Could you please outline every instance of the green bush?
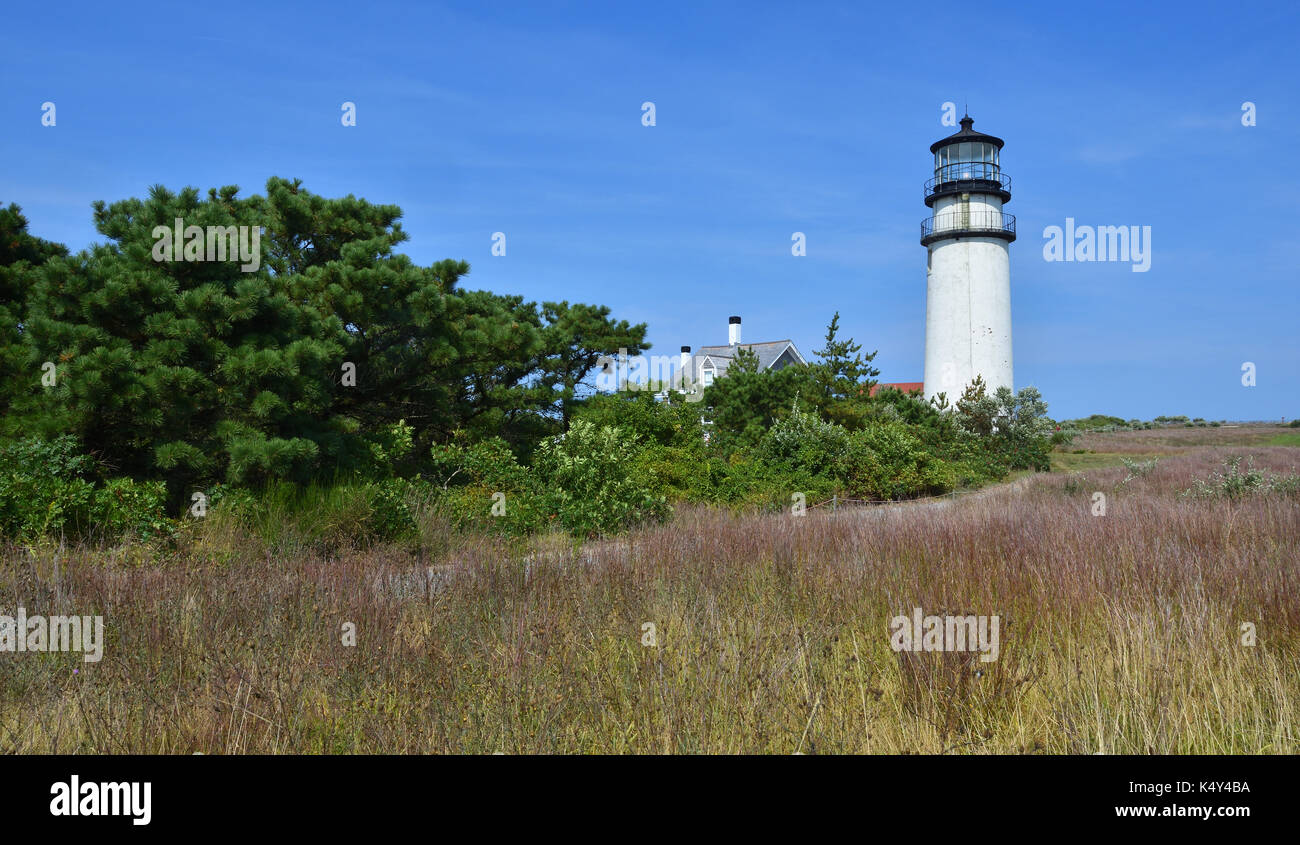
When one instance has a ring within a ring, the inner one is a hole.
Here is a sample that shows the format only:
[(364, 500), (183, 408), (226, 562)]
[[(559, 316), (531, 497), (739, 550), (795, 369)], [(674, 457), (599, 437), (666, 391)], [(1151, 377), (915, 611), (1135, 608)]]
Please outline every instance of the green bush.
[(1226, 498), (1234, 501), (1256, 494), (1274, 494), (1288, 496), (1300, 495), (1300, 475), (1294, 473), (1281, 475), (1258, 469), (1254, 465), (1253, 456), (1246, 458), (1246, 467), (1242, 469), (1242, 456), (1234, 456), (1224, 461), (1222, 471), (1211, 475), (1208, 480), (1195, 480), (1193, 487), (1183, 492), (1183, 496), (1195, 498)]
[(486, 439), (467, 445), (459, 437), (451, 443), (435, 445), (431, 450), (431, 480), (445, 489), (457, 486), (482, 486), (504, 491), (527, 491), (534, 485), (526, 466), (521, 465), (506, 442), (496, 437)]
[(775, 422), (759, 445), (758, 456), (769, 463), (785, 466), (795, 471), (803, 471), (813, 475), (827, 471), (843, 458), (849, 446), (849, 431), (837, 424), (824, 421), (814, 414), (794, 408), (789, 416)]
[(403, 464), (411, 459), (413, 448), (413, 427), (407, 424), (404, 419), (383, 428), (369, 438), (368, 445), (373, 462), (373, 470), (380, 473), (391, 472), (394, 466)]
[(635, 473), (636, 446), (619, 428), (605, 426), (599, 427), (585, 420), (575, 420), (567, 433), (542, 442), (535, 453), (534, 466), (543, 490), (539, 497), (544, 515), (575, 536), (592, 536), (616, 532), (639, 522), (663, 520), (668, 514), (666, 498), (654, 485), (654, 478)]
[(137, 481), (126, 477), (107, 481), (95, 491), (89, 517), (89, 527), (112, 537), (129, 535), (145, 539), (174, 536), (174, 523), (165, 516), (167, 492), (165, 481)]
[(1093, 414), (1088, 417), (1071, 421), (1073, 427), (1083, 430), (1095, 430), (1110, 429), (1131, 425), (1131, 423), (1117, 417), (1101, 414)]
[(0, 444), (0, 534), (14, 539), (31, 540), (44, 536), (59, 535), (117, 538), (127, 533), (144, 539), (172, 533), (172, 524), (165, 517), (166, 491), (164, 482), (136, 481), (128, 478), (112, 479), (97, 487), (92, 475), (95, 465), (92, 458), (81, 453), (76, 438), (64, 435), (51, 440), (27, 439)]
[(1000, 452), (991, 448), (987, 440), (964, 432), (960, 432), (946, 443), (941, 453), (955, 473), (956, 485), (960, 487), (974, 487), (1000, 480), (1005, 477), (1009, 467)]
[(260, 506), (259, 498), (254, 492), (246, 488), (232, 486), (225, 484), (214, 484), (207, 490), (209, 515), (215, 511), (243, 523), (248, 523)]
[(852, 434), (844, 461), (843, 471), (847, 496), (872, 500), (903, 499), (949, 492), (956, 486), (958, 477), (955, 469), (928, 448), (908, 427), (900, 423), (877, 423)]
[(454, 527), (507, 535), (521, 535), (538, 530), (544, 524), (537, 480), (529, 468), (521, 464), (506, 443), (499, 438), (489, 438), (466, 446), (458, 437), (453, 443), (435, 445), (431, 451), (433, 481), (429, 488), (436, 499), (435, 507)]
[(96, 487), (82, 477), (94, 467), (94, 461), (79, 453), (75, 439), (65, 435), (51, 440), (28, 439), (0, 445), (0, 530), (7, 538), (30, 539), (60, 532), (78, 524), (86, 524)]
[(80, 478), (52, 478), (39, 474), (5, 472), (0, 478), (0, 532), (13, 539), (28, 540), (47, 535), (78, 531), (89, 524), (90, 506), (94, 499), (94, 487), (92, 483)]
[(413, 535), (417, 529), (413, 505), (431, 498), (429, 487), (420, 480), (389, 479), (367, 485), (366, 489), (369, 494), (370, 514), (367, 526), (369, 536), (376, 540), (396, 540)]
[(719, 470), (709, 496), (702, 501), (727, 504), (738, 510), (757, 508), (770, 509), (790, 508), (794, 493), (802, 493), (808, 506), (828, 499), (839, 490), (839, 483), (831, 474), (814, 471), (805, 467), (795, 467), (766, 460), (751, 453), (736, 452), (724, 460), (712, 462)]
[(704, 454), (702, 439), (697, 434), (694, 446), (669, 446), (654, 444), (641, 449), (634, 460), (634, 474), (647, 479), (671, 501), (708, 500), (707, 491), (713, 488), (714, 481)]
[(659, 401), (648, 390), (607, 394), (597, 394), (586, 400), (576, 411), (574, 418), (585, 420), (599, 427), (615, 427), (635, 440), (640, 446), (689, 447), (702, 443), (701, 410), (699, 403), (687, 403), (676, 394), (670, 394), (669, 401)]

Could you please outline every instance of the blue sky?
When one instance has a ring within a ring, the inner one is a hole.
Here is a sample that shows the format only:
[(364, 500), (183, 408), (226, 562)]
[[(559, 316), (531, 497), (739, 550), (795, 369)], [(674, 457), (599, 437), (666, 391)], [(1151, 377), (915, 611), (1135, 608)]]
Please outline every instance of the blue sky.
[[(746, 341), (792, 338), (807, 355), (820, 346), (827, 321), (838, 309), (844, 331), (875, 350), (883, 381), (921, 380), (924, 348), (925, 250), (918, 242), (930, 143), (955, 130), (940, 124), (943, 102), (968, 103), (976, 128), (1002, 137), (1020, 239), (1011, 245), (1015, 383), (1038, 386), (1058, 419), (1102, 411), (1128, 418), (1180, 413), (1212, 419), (1275, 419), (1300, 415), (1300, 227), (1293, 207), (1300, 182), (1299, 5), (1273, 4), (998, 3), (979, 13), (971, 4), (610, 4), (404, 4), (319, 2), (299, 9), (267, 3), (208, 8), (151, 4), (21, 4), (8, 10), (0, 38), (0, 201), (21, 204), (36, 234), (82, 249), (96, 240), (89, 203), (144, 195), (149, 185), (241, 186), (243, 194), (261, 193), (269, 176), (299, 177), (316, 194), (358, 196), (403, 207), (407, 253), (423, 265), (449, 256), (471, 262), (467, 287), (610, 305), (616, 316), (649, 323), (655, 354), (725, 340), (727, 316), (742, 315)], [(1043, 260), (1043, 229), (1071, 217), (1079, 224), (1151, 226), (1152, 268), (1136, 274), (1124, 263), (1051, 263)], [(357, 126), (340, 125), (342, 102), (356, 103)], [(41, 126), (41, 103), (56, 103), (57, 126)], [(806, 233), (807, 256), (791, 256), (791, 233)], [(1241, 386), (1243, 362), (1256, 364), (1257, 386)], [(506, 257), (490, 255), (496, 231), (507, 234)], [(656, 103), (656, 126), (641, 125), (644, 101)], [(1241, 125), (1245, 101), (1256, 104), (1257, 126)]]

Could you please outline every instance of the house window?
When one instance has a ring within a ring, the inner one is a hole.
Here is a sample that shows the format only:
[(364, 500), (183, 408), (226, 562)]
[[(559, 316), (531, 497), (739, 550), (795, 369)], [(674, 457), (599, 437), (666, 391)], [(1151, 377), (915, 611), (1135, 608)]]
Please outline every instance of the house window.
[(713, 383), (715, 373), (714, 369), (706, 367), (702, 371), (702, 386), (707, 387)]

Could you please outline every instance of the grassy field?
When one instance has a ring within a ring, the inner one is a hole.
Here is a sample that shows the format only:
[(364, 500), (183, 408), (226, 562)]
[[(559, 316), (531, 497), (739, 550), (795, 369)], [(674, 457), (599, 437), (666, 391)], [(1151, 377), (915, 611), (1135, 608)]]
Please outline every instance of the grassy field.
[(1238, 448), (1265, 446), (1300, 446), (1300, 433), (1275, 425), (1242, 425), (1214, 427), (1174, 427), (1126, 432), (1084, 434), (1066, 447), (1059, 447), (1052, 453), (1052, 467), (1054, 471), (1070, 472), (1122, 465), (1123, 459), (1141, 460), (1185, 454), (1205, 447)]
[[(0, 573), (0, 612), (103, 614), (107, 633), (103, 661), (85, 664), (77, 654), (0, 654), (0, 752), (173, 753), (553, 753), (1298, 753), (1300, 731), (1300, 497), (1282, 492), (1203, 500), (1179, 495), (1236, 455), (1253, 455), (1254, 465), (1283, 475), (1300, 470), (1300, 449), (1275, 443), (1280, 428), (1175, 430), (1089, 435), (1056, 455), (1062, 469), (946, 501), (775, 517), (685, 508), (669, 524), (579, 548), (553, 537), (525, 547), (446, 533), (431, 557), (387, 546), (324, 556), (307, 550), (279, 554), (218, 520), (197, 524), (174, 549), (6, 548)], [(889, 646), (889, 619), (920, 606), (927, 612), (1000, 616), (1000, 656), (990, 664), (961, 653), (897, 653)], [(1258, 644), (1242, 644), (1242, 623), (1256, 627)], [(1134, 474), (1121, 460), (1159, 460)], [(1096, 492), (1106, 496), (1106, 514), (1093, 515)], [(348, 623), (356, 626), (356, 645), (341, 642)]]

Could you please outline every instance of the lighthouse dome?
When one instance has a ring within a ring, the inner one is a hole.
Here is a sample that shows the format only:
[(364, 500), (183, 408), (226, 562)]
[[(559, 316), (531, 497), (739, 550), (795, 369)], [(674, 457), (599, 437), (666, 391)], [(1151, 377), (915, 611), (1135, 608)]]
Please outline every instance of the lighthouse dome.
[(939, 149), (953, 144), (979, 142), (993, 144), (999, 151), (1004, 145), (1004, 141), (1000, 138), (973, 130), (973, 119), (967, 114), (960, 121), (961, 130), (936, 142), (930, 146), (930, 151), (935, 154)]

